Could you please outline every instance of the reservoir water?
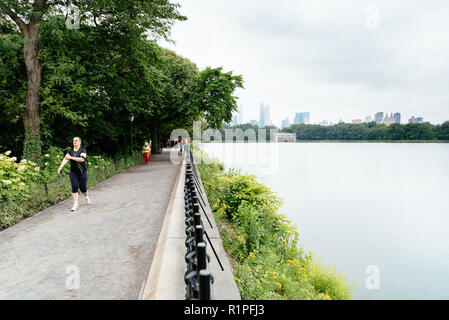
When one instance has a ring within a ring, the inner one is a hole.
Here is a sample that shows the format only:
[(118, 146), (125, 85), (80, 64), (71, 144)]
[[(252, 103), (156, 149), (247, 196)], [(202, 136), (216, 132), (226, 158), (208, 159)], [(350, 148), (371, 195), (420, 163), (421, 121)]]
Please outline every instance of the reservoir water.
[(375, 143), (275, 143), (271, 144), (217, 143), (204, 143), (199, 146), (211, 156), (223, 162), (227, 168), (237, 168), (242, 172), (256, 175), (260, 181), (273, 189), (285, 202), (280, 211), (298, 226), (301, 246), (307, 251), (311, 251), (325, 263), (335, 266), (339, 272), (346, 274), (348, 282), (354, 286), (354, 299), (449, 299), (449, 144)]

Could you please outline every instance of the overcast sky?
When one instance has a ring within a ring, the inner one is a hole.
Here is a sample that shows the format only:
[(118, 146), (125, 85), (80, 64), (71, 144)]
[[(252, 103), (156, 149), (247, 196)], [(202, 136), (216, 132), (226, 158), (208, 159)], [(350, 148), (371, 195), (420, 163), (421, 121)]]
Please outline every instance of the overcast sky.
[(288, 117), (291, 123), (296, 112), (311, 112), (311, 122), (362, 119), (379, 111), (402, 113), (402, 122), (407, 122), (410, 116), (423, 116), (425, 121), (439, 123), (449, 120), (449, 0), (380, 0), (376, 1), (356, 0), (308, 0), (179, 0), (181, 11), (190, 20), (177, 23), (172, 30), (172, 39), (176, 42), (173, 46), (162, 41), (161, 44), (192, 60), (202, 69), (207, 66), (218, 67), (243, 75), (246, 89), (238, 90), (239, 104), (243, 105), (243, 121), (258, 119), (259, 103), (270, 104), (272, 122), (279, 126), (282, 120)]

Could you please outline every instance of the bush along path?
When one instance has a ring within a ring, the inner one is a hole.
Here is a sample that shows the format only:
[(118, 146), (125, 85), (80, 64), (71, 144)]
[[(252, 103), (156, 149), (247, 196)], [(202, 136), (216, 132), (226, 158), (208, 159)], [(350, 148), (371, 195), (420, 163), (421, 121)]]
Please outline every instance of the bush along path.
[(201, 162), (198, 166), (204, 186), (216, 220), (219, 227), (224, 247), (233, 264), (234, 274), (242, 299), (251, 300), (270, 299), (305, 300), (337, 300), (350, 299), (352, 295), (352, 288), (347, 284), (344, 276), (340, 274), (332, 267), (323, 265), (315, 261), (311, 253), (306, 254), (298, 244), (299, 239), (296, 227), (284, 216), (277, 212), (282, 202), (267, 186), (258, 182), (255, 176), (242, 174), (234, 170), (224, 173), (224, 166), (220, 163), (209, 158), (207, 154), (195, 146), (194, 153), (197, 160), (201, 157)]
[[(59, 176), (56, 172), (64, 156), (64, 150), (56, 147), (50, 147), (42, 157), (40, 165), (34, 162), (23, 159), (19, 162), (9, 151), (0, 154), (0, 231), (53, 205), (71, 196), (70, 183), (68, 173), (70, 166), (66, 165)], [(98, 155), (88, 156), (87, 161), (89, 176), (89, 188), (122, 171), (143, 162), (141, 154), (137, 152), (132, 156), (119, 156), (115, 159)]]

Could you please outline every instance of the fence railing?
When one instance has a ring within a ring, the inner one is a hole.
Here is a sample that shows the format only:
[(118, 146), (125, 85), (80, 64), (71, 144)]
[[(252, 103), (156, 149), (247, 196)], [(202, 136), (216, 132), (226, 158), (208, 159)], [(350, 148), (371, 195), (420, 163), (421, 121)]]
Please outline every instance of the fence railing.
[(184, 150), (186, 158), (186, 163), (185, 186), (184, 190), (185, 194), (185, 209), (186, 239), (185, 243), (187, 251), (185, 258), (187, 265), (187, 270), (185, 274), (186, 296), (186, 300), (213, 300), (212, 291), (213, 277), (208, 267), (210, 261), (210, 257), (206, 251), (207, 244), (204, 238), (207, 234), (203, 225), (200, 210), (201, 203), (200, 198), (204, 201), (201, 194), (199, 179), (190, 146), (186, 145)]

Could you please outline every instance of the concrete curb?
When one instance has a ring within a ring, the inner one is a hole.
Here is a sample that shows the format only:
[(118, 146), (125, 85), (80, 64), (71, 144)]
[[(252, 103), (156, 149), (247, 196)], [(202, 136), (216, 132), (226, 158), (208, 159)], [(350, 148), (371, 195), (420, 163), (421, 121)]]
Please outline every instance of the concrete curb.
[[(186, 238), (185, 231), (184, 187), (186, 164), (184, 158), (179, 170), (178, 174), (168, 207), (147, 280), (143, 287), (143, 291), (140, 298), (144, 300), (185, 300), (186, 289), (184, 279), (186, 268), (185, 255), (186, 251), (185, 242)], [(232, 267), (222, 244), (220, 236), (209, 205), (206, 195), (202, 193), (204, 211), (200, 209), (204, 226), (210, 240), (207, 244), (207, 252), (211, 259), (209, 268), (214, 278), (213, 288), (213, 298), (217, 300), (241, 300), (240, 295), (232, 273)], [(201, 180), (199, 186), (203, 189)]]

